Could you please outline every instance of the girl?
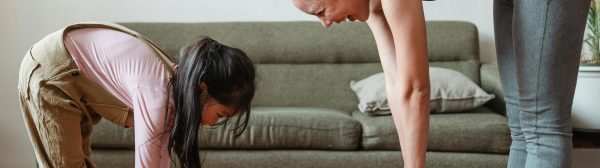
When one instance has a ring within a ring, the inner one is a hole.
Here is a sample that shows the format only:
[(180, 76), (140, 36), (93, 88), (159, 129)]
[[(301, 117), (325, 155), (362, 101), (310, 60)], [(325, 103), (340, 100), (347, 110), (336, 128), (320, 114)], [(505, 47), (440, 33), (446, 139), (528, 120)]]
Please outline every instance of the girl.
[(197, 142), (200, 125), (219, 125), (227, 122), (229, 118), (237, 118), (234, 122), (237, 136), (245, 129), (249, 118), (251, 101), (254, 94), (255, 69), (249, 58), (241, 50), (223, 45), (209, 38), (198, 39), (182, 49), (180, 54), (179, 65), (174, 63), (154, 44), (139, 34), (119, 25), (107, 23), (83, 23), (69, 26), (47, 36), (37, 43), (27, 52), (21, 66), (18, 87), (24, 119), (33, 145), (38, 163), (42, 167), (95, 167), (91, 158), (91, 139), (92, 127), (102, 118), (124, 127), (135, 126), (135, 167), (169, 167), (169, 155), (172, 151), (181, 167), (200, 167)]

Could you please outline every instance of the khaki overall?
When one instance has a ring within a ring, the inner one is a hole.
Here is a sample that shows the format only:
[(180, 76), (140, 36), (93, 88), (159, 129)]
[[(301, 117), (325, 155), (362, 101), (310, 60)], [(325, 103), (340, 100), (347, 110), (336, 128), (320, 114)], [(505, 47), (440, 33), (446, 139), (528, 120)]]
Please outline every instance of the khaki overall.
[(94, 83), (84, 77), (63, 44), (63, 38), (66, 32), (80, 28), (107, 28), (123, 32), (136, 37), (145, 42), (155, 50), (156, 54), (173, 76), (175, 72), (169, 65), (174, 65), (162, 51), (146, 38), (135, 32), (119, 25), (108, 23), (79, 23), (50, 34), (35, 44), (26, 54), (20, 67), (18, 88), (20, 96), (20, 103), (27, 129), (34, 148), (37, 161), (40, 167), (95, 167), (91, 158), (91, 136), (93, 125), (99, 122), (102, 117), (115, 124), (125, 127), (132, 127), (134, 118), (132, 109)]

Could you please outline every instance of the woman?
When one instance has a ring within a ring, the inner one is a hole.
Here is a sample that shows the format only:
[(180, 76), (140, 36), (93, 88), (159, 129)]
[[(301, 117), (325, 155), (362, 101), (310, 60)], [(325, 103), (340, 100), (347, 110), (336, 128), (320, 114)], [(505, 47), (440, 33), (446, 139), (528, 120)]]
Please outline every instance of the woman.
[(225, 46), (209, 38), (200, 38), (181, 50), (179, 65), (172, 63), (166, 55), (147, 39), (137, 33), (119, 25), (107, 23), (88, 23), (71, 25), (47, 36), (33, 46), (25, 56), (21, 66), (18, 86), (23, 113), (29, 134), (34, 147), (38, 164), (42, 167), (95, 167), (91, 159), (91, 139), (92, 127), (102, 118), (124, 127), (135, 126), (135, 167), (168, 167), (170, 159), (169, 155), (172, 151), (181, 167), (200, 167), (200, 163), (197, 148), (198, 131), (201, 125), (215, 126), (227, 122), (229, 118), (234, 117), (237, 136), (246, 128), (250, 111), (250, 106), (254, 93), (255, 70), (251, 61), (241, 50)]
[(424, 167), (429, 120), (429, 95), (430, 89), (428, 69), (428, 61), (425, 23), (421, 0), (300, 0), (293, 0), (294, 4), (301, 10), (309, 14), (317, 16), (325, 28), (334, 23), (340, 23), (346, 20), (367, 22), (375, 38), (386, 81), (387, 96), (396, 128), (398, 132), (405, 167), (417, 168)]
[(571, 109), (577, 78), (580, 55), (588, 8), (591, 0), (578, 0), (574, 1), (562, 0), (494, 0), (494, 20), (497, 55), (501, 81), (505, 96), (506, 106), (512, 140), (508, 163), (508, 167), (520, 168), (524, 167), (529, 168), (541, 167), (546, 168), (571, 168), (572, 138)]

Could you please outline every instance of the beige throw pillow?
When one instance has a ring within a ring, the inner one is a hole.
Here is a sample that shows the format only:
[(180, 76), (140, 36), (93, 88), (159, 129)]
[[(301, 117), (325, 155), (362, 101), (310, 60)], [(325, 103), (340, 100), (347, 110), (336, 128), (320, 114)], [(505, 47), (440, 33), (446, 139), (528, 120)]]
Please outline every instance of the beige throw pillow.
[[(431, 88), (430, 101), (430, 108), (432, 113), (440, 113), (459, 112), (469, 110), (480, 106), (494, 98), (494, 94), (488, 94), (470, 79), (459, 72), (452, 70), (443, 68), (429, 67)], [(359, 81), (351, 81), (350, 86), (357, 96), (359, 100), (358, 109), (362, 112), (371, 115), (385, 115), (390, 113), (386, 95), (385, 81), (383, 73), (379, 73), (368, 77)]]

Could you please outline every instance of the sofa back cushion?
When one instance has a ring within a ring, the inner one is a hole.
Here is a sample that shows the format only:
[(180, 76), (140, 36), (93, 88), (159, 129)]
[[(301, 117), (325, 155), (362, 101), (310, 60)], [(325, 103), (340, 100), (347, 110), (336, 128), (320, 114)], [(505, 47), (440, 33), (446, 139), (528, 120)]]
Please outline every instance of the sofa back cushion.
[[(368, 26), (363, 23), (348, 23), (337, 25), (327, 29), (322, 27), (318, 22), (240, 22), (236, 23), (123, 23), (121, 24), (146, 36), (156, 43), (176, 60), (179, 48), (200, 35), (207, 35), (224, 44), (239, 48), (246, 52), (257, 65), (258, 77), (258, 88), (254, 102), (255, 106), (289, 106), (326, 107), (349, 111), (355, 110), (358, 102), (349, 85), (350, 80), (358, 80), (382, 71), (374, 40)], [(453, 69), (463, 73), (479, 85), (479, 54), (477, 30), (473, 24), (464, 22), (440, 21), (428, 21), (427, 25), (428, 43), (430, 65)]]

